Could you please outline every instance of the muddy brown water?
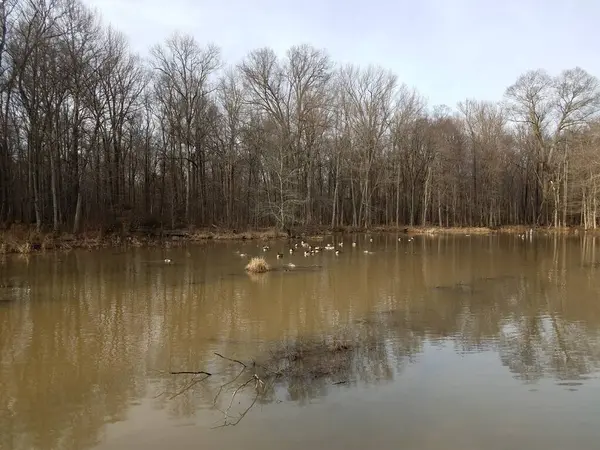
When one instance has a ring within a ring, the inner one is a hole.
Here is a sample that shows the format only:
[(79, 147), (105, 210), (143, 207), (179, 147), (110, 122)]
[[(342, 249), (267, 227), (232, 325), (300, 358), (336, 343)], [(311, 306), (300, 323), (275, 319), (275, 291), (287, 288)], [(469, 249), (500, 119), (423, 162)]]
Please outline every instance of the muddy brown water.
[[(490, 236), (416, 237), (411, 241), (390, 235), (345, 235), (343, 251), (338, 257), (331, 250), (306, 258), (299, 251), (290, 257), (285, 241), (270, 242), (271, 249), (263, 254), (258, 242), (222, 243), (180, 247), (60, 253), (25, 257), (11, 256), (0, 260), (0, 449), (162, 449), (167, 448), (326, 449), (597, 449), (600, 438), (600, 257), (597, 238)], [(304, 375), (273, 380), (267, 393), (248, 372), (219, 392), (219, 387), (239, 373), (240, 365), (216, 356), (214, 352), (250, 364), (252, 360), (267, 362), (277, 346), (339, 339), (353, 335), (355, 348), (325, 355), (318, 368), (306, 366)], [(264, 256), (278, 271), (262, 275), (246, 275), (240, 252)], [(197, 379), (192, 375), (171, 375), (169, 371), (207, 371), (214, 375), (185, 389)], [(236, 426), (219, 427), (238, 418), (256, 398), (256, 403)], [(233, 397), (234, 390), (248, 380), (248, 385)], [(284, 250), (284, 259), (275, 259), (276, 252)], [(291, 261), (296, 268), (282, 270)]]

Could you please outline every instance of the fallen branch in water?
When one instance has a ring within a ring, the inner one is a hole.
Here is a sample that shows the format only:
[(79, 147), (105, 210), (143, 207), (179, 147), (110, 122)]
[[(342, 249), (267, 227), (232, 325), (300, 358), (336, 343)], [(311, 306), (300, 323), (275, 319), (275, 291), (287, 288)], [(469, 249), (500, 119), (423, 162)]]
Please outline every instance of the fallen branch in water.
[(244, 368), (239, 372), (237, 376), (228, 382), (224, 384), (221, 385), (213, 401), (213, 406), (216, 407), (216, 404), (219, 397), (224, 388), (232, 384), (244, 373), (246, 369)]
[[(264, 392), (265, 384), (255, 369), (259, 367), (273, 374), (277, 373), (252, 361), (252, 363), (245, 363), (237, 359), (227, 357), (219, 353), (213, 352), (216, 356), (222, 359), (242, 366), (241, 370), (235, 377), (220, 385), (218, 391), (213, 400), (213, 407), (222, 413), (224, 417), (224, 423), (217, 428), (237, 425), (252, 408), (256, 403), (260, 395)], [(231, 417), (230, 412), (237, 394), (247, 387), (254, 381), (255, 394), (251, 403), (243, 412), (232, 421), (229, 421)], [(169, 398), (174, 399), (188, 391), (197, 384), (202, 382), (214, 374), (204, 371), (171, 371), (170, 374), (175, 375), (193, 375), (192, 379), (182, 388)], [(218, 401), (222, 393), (227, 387), (232, 385), (243, 375), (251, 370), (252, 374), (245, 382), (235, 388), (228, 405), (224, 411), (217, 408)], [(198, 375), (206, 375), (199, 379)]]
[[(280, 376), (281, 372), (275, 371), (263, 365), (256, 363), (256, 361), (252, 361), (252, 366), (260, 368), (270, 373), (275, 376)], [(215, 352), (214, 353), (215, 355), (223, 359), (240, 364), (241, 365), (245, 368), (249, 367), (248, 366), (248, 365), (241, 361), (236, 359), (232, 359), (224, 356), (219, 353)]]
[[(220, 428), (228, 426), (235, 426), (240, 423), (240, 422), (253, 407), (256, 403), (260, 395), (266, 391), (264, 391), (265, 383), (255, 372), (248, 380), (236, 388), (233, 393), (228, 406), (224, 411), (219, 410), (224, 416), (224, 420), (223, 424), (213, 428)], [(247, 387), (247, 386), (254, 381), (255, 394), (249, 406), (232, 422), (228, 422), (229, 417), (229, 413), (233, 405), (236, 395)], [(233, 383), (248, 369), (246, 365), (239, 374), (232, 380), (224, 385), (221, 386), (214, 401), (215, 406), (218, 398), (224, 387)]]
[(174, 375), (189, 374), (194, 375), (198, 375), (203, 374), (208, 376), (212, 376), (212, 374), (204, 371), (171, 371), (170, 374)]
[(200, 379), (196, 379), (196, 377), (193, 377), (192, 381), (187, 385), (179, 391), (169, 398), (171, 400), (186, 392), (190, 389), (195, 385), (207, 379), (211, 375), (208, 375)]
[(241, 365), (246, 368), (247, 366), (246, 364), (241, 361), (236, 359), (232, 359), (224, 356), (219, 353), (215, 352), (214, 353), (215, 355), (223, 359), (240, 364)]
[[(358, 341), (343, 338), (300, 340), (274, 348), (268, 354), (264, 366), (253, 360), (246, 362), (214, 352), (214, 356), (240, 367), (232, 374), (219, 385), (212, 401), (212, 407), (223, 415), (223, 422), (213, 428), (218, 428), (237, 425), (261, 398), (273, 393), (274, 383), (283, 382), (291, 386), (309, 384), (317, 381), (338, 386), (353, 383), (346, 377), (351, 373), (353, 360), (360, 345)], [(171, 374), (186, 374), (193, 375), (192, 379), (170, 398), (174, 398), (188, 391), (197, 384), (216, 375), (205, 371), (178, 371)], [(240, 393), (253, 386), (254, 393), (247, 396), (248, 406), (238, 414), (233, 415), (234, 404), (240, 404), (241, 400), (236, 403)], [(227, 401), (221, 400), (227, 390), (232, 395)], [(201, 378), (197, 375), (206, 375)]]
[[(259, 388), (264, 386), (264, 382), (259, 378), (257, 374), (254, 374), (253, 377), (248, 380), (237, 388), (235, 390), (231, 398), (229, 405), (225, 411), (220, 411), (225, 415), (225, 419), (223, 424), (214, 428), (219, 428), (227, 426), (233, 426), (237, 425), (252, 408), (255, 404), (261, 392)], [(229, 412), (233, 404), (236, 395), (248, 385), (253, 381), (255, 381), (255, 388), (256, 394), (253, 399), (252, 403), (244, 410), (234, 422), (227, 422)]]

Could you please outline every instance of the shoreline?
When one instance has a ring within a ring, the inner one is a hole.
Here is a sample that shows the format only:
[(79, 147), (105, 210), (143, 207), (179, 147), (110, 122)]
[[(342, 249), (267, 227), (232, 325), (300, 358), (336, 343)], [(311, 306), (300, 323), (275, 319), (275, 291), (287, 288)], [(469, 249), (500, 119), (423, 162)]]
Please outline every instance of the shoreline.
[(314, 227), (293, 230), (291, 234), (272, 228), (242, 231), (222, 229), (195, 229), (185, 228), (174, 230), (163, 230), (153, 229), (139, 230), (123, 233), (103, 233), (99, 231), (88, 231), (75, 235), (70, 233), (38, 232), (34, 228), (16, 227), (0, 232), (0, 254), (27, 254), (48, 251), (80, 249), (88, 250), (126, 246), (139, 247), (152, 247), (166, 244), (170, 245), (216, 241), (231, 241), (293, 239), (321, 240), (328, 236), (339, 234), (348, 234), (391, 233), (411, 235), (477, 235), (500, 234), (522, 234), (532, 230), (534, 234), (544, 234), (577, 235), (581, 233), (599, 233), (600, 229), (585, 230), (581, 227), (534, 227), (523, 225), (513, 225), (494, 228), (484, 227), (476, 227), (402, 226), (376, 226), (368, 228), (354, 227)]

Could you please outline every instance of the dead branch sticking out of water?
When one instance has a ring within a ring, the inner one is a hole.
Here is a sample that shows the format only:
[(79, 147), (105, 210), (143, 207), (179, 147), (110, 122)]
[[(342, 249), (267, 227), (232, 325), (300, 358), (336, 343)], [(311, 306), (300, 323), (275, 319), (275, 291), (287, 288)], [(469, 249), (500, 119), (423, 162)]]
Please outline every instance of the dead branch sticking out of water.
[(188, 391), (197, 384), (198, 384), (204, 381), (212, 375), (209, 374), (204, 377), (199, 379), (198, 379), (196, 375), (181, 389), (170, 397), (169, 400), (172, 400)]
[[(251, 378), (234, 390), (231, 399), (227, 408), (223, 411), (221, 411), (224, 415), (224, 423), (216, 428), (219, 428), (227, 426), (234, 426), (238, 424), (246, 415), (252, 408), (256, 403), (258, 399), (261, 392), (261, 388), (265, 387), (265, 383), (259, 378), (257, 374), (254, 374)], [(236, 395), (253, 381), (255, 382), (255, 391), (256, 393), (250, 405), (238, 416), (236, 420), (232, 422), (228, 422), (229, 412), (233, 404)]]
[(203, 374), (208, 376), (212, 376), (212, 374), (204, 371), (171, 371), (170, 374), (174, 375), (189, 374), (194, 375), (198, 375)]
[[(234, 426), (238, 424), (253, 407), (256, 403), (261, 393), (265, 387), (264, 381), (260, 377), (255, 371), (250, 378), (235, 389), (230, 400), (229, 404), (225, 410), (219, 410), (224, 416), (224, 420), (223, 424), (217, 427)], [(251, 403), (234, 421), (230, 422), (228, 421), (230, 411), (232, 407), (234, 400), (238, 393), (245, 389), (245, 388), (254, 381), (255, 394)], [(237, 359), (229, 358), (224, 356), (216, 352), (214, 354), (219, 357), (228, 361), (233, 362), (242, 366), (242, 370), (231, 380), (221, 385), (213, 402), (213, 406), (216, 408), (217, 401), (224, 388), (232, 384), (244, 374), (249, 368), (250, 366)], [(253, 363), (250, 367), (255, 368), (256, 364)]]
[[(255, 369), (262, 367), (254, 362), (248, 364), (236, 359), (227, 357), (219, 353), (215, 352), (215, 356), (227, 361), (240, 365), (243, 369), (233, 378), (220, 385), (213, 401), (213, 407), (222, 413), (224, 418), (223, 424), (219, 425), (217, 428), (228, 426), (234, 426), (238, 424), (252, 408), (255, 405), (261, 394), (265, 392), (266, 384)], [(213, 376), (212, 373), (204, 371), (171, 371), (170, 374), (175, 375), (193, 375), (192, 379), (187, 382), (184, 386), (169, 398), (171, 400), (185, 393), (198, 384)], [(239, 393), (252, 384), (254, 383), (255, 394), (249, 406), (236, 417), (232, 421), (230, 413), (236, 397)], [(246, 380), (235, 388), (227, 406), (225, 409), (218, 409), (217, 404), (221, 395), (226, 388), (232, 385), (245, 374), (251, 373)], [(199, 379), (198, 375), (206, 375)]]
[[(359, 343), (341, 339), (324, 340), (302, 340), (279, 346), (269, 352), (262, 364), (256, 361), (244, 362), (238, 359), (228, 357), (216, 352), (215, 356), (240, 366), (241, 370), (233, 377), (220, 385), (213, 400), (213, 407), (223, 414), (224, 422), (215, 428), (237, 425), (255, 405), (259, 399), (272, 391), (276, 383), (285, 383), (291, 386), (319, 380), (334, 385), (347, 384), (349, 380), (339, 378), (351, 372), (351, 366), (353, 362), (353, 354)], [(190, 381), (181, 389), (171, 396), (172, 399), (190, 390), (197, 384), (214, 375), (205, 371), (172, 371), (172, 375), (186, 374), (194, 375)], [(254, 394), (247, 408), (233, 418), (231, 412), (236, 397), (249, 386), (254, 386)], [(233, 390), (227, 405), (223, 410), (216, 407), (223, 392), (235, 385), (238, 380), (243, 380)], [(200, 379), (197, 375), (206, 375)]]
[(247, 368), (247, 365), (244, 363), (236, 359), (227, 358), (219, 353), (215, 352), (214, 354), (219, 357), (226, 360), (237, 363), (241, 365), (245, 368)]

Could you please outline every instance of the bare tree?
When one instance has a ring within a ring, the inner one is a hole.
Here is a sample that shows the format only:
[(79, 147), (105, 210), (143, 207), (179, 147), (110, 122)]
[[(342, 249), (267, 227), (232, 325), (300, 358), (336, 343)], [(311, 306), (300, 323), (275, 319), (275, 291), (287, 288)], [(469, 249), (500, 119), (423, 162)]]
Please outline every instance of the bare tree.
[(223, 69), (218, 47), (200, 44), (190, 35), (175, 34), (151, 48), (147, 62), (132, 52), (122, 34), (101, 22), (98, 16), (78, 0), (6, 0), (0, 3), (0, 222), (4, 227), (20, 221), (42, 230), (78, 232), (90, 227), (125, 231), (132, 226), (208, 226), (232, 228), (274, 226), (290, 230), (295, 226), (355, 226), (436, 224), (446, 226), (524, 224), (597, 227), (598, 178), (600, 170), (596, 156), (600, 99), (598, 80), (579, 67), (552, 76), (541, 69), (523, 74), (508, 88), (502, 104), (471, 99), (452, 107), (428, 106), (417, 90), (402, 84), (394, 74), (380, 67), (337, 66), (325, 50), (305, 45), (294, 46), (280, 55), (268, 48), (257, 49)]
[(358, 204), (358, 212), (353, 215), (354, 225), (363, 224), (368, 227), (371, 223), (371, 201), (373, 193), (380, 179), (373, 170), (375, 163), (382, 152), (387, 140), (389, 140), (389, 125), (393, 111), (393, 97), (397, 82), (396, 76), (382, 68), (372, 67), (363, 70), (353, 66), (346, 66), (340, 73), (341, 80), (346, 101), (345, 106), (350, 129), (352, 133), (353, 147), (352, 152), (358, 163), (358, 189), (353, 187), (353, 205), (355, 209)]
[[(398, 227), (401, 223), (401, 218), (400, 214), (401, 208), (401, 181), (404, 179), (402, 175), (406, 175), (405, 166), (407, 161), (405, 156), (410, 147), (409, 136), (411, 130), (415, 123), (425, 115), (425, 101), (414, 89), (410, 89), (403, 84), (399, 89), (394, 107), (394, 114), (391, 122), (392, 144), (392, 151), (395, 156), (394, 164), (396, 173), (395, 180), (396, 198), (395, 223)], [(411, 212), (411, 218), (413, 218), (413, 212)]]
[[(563, 141), (566, 131), (582, 125), (597, 114), (600, 103), (600, 93), (597, 79), (580, 68), (576, 68), (564, 72), (554, 79), (542, 70), (529, 72), (521, 76), (506, 92), (512, 121), (524, 124), (531, 135), (536, 163), (535, 172), (538, 182), (538, 221), (545, 215), (545, 223), (550, 220), (547, 204), (549, 200), (553, 200), (553, 224), (558, 227), (558, 213), (560, 206), (560, 195), (561, 183), (567, 179), (560, 168), (568, 164), (568, 144)], [(566, 191), (566, 185), (561, 187)]]
[(226, 174), (224, 182), (224, 193), (226, 205), (226, 223), (229, 228), (239, 221), (234, 219), (234, 207), (238, 194), (236, 190), (238, 186), (236, 178), (238, 174), (238, 165), (242, 164), (243, 152), (241, 147), (242, 141), (242, 130), (244, 126), (244, 94), (243, 87), (239, 73), (230, 67), (223, 75), (219, 82), (217, 94), (222, 111), (221, 134), (221, 141), (223, 148), (224, 169)]
[(202, 127), (209, 104), (207, 97), (214, 88), (210, 78), (220, 65), (220, 50), (212, 44), (202, 49), (191, 35), (174, 34), (166, 40), (164, 46), (158, 45), (151, 49), (152, 66), (157, 75), (154, 87), (157, 99), (161, 104), (165, 122), (169, 124), (170, 146), (174, 152), (173, 157), (180, 160), (184, 168), (183, 178), (185, 182), (184, 187), (185, 221), (190, 224), (195, 220), (192, 207), (192, 195), (198, 193), (197, 187), (193, 182), (199, 175), (202, 195), (201, 221), (204, 220), (206, 201), (206, 149), (202, 141)]
[(316, 162), (318, 158), (318, 152), (322, 145), (325, 133), (329, 125), (328, 121), (329, 115), (328, 106), (332, 99), (330, 88), (330, 81), (333, 75), (331, 62), (327, 54), (323, 51), (305, 45), (291, 48), (288, 52), (285, 72), (290, 95), (290, 116), (291, 154), (294, 159), (293, 163), (301, 169), (302, 182), (305, 200), (305, 221), (310, 224), (313, 220), (313, 200), (314, 194)]
[(470, 205), (472, 209), (471, 220), (471, 225), (491, 225), (490, 219), (494, 214), (499, 192), (499, 184), (502, 179), (500, 171), (500, 159), (506, 139), (506, 133), (505, 126), (506, 122), (504, 113), (500, 105), (488, 102), (480, 102), (472, 100), (459, 103), (458, 108), (463, 118), (467, 140), (471, 155), (471, 174), (472, 186), (471, 195), (472, 201)]

